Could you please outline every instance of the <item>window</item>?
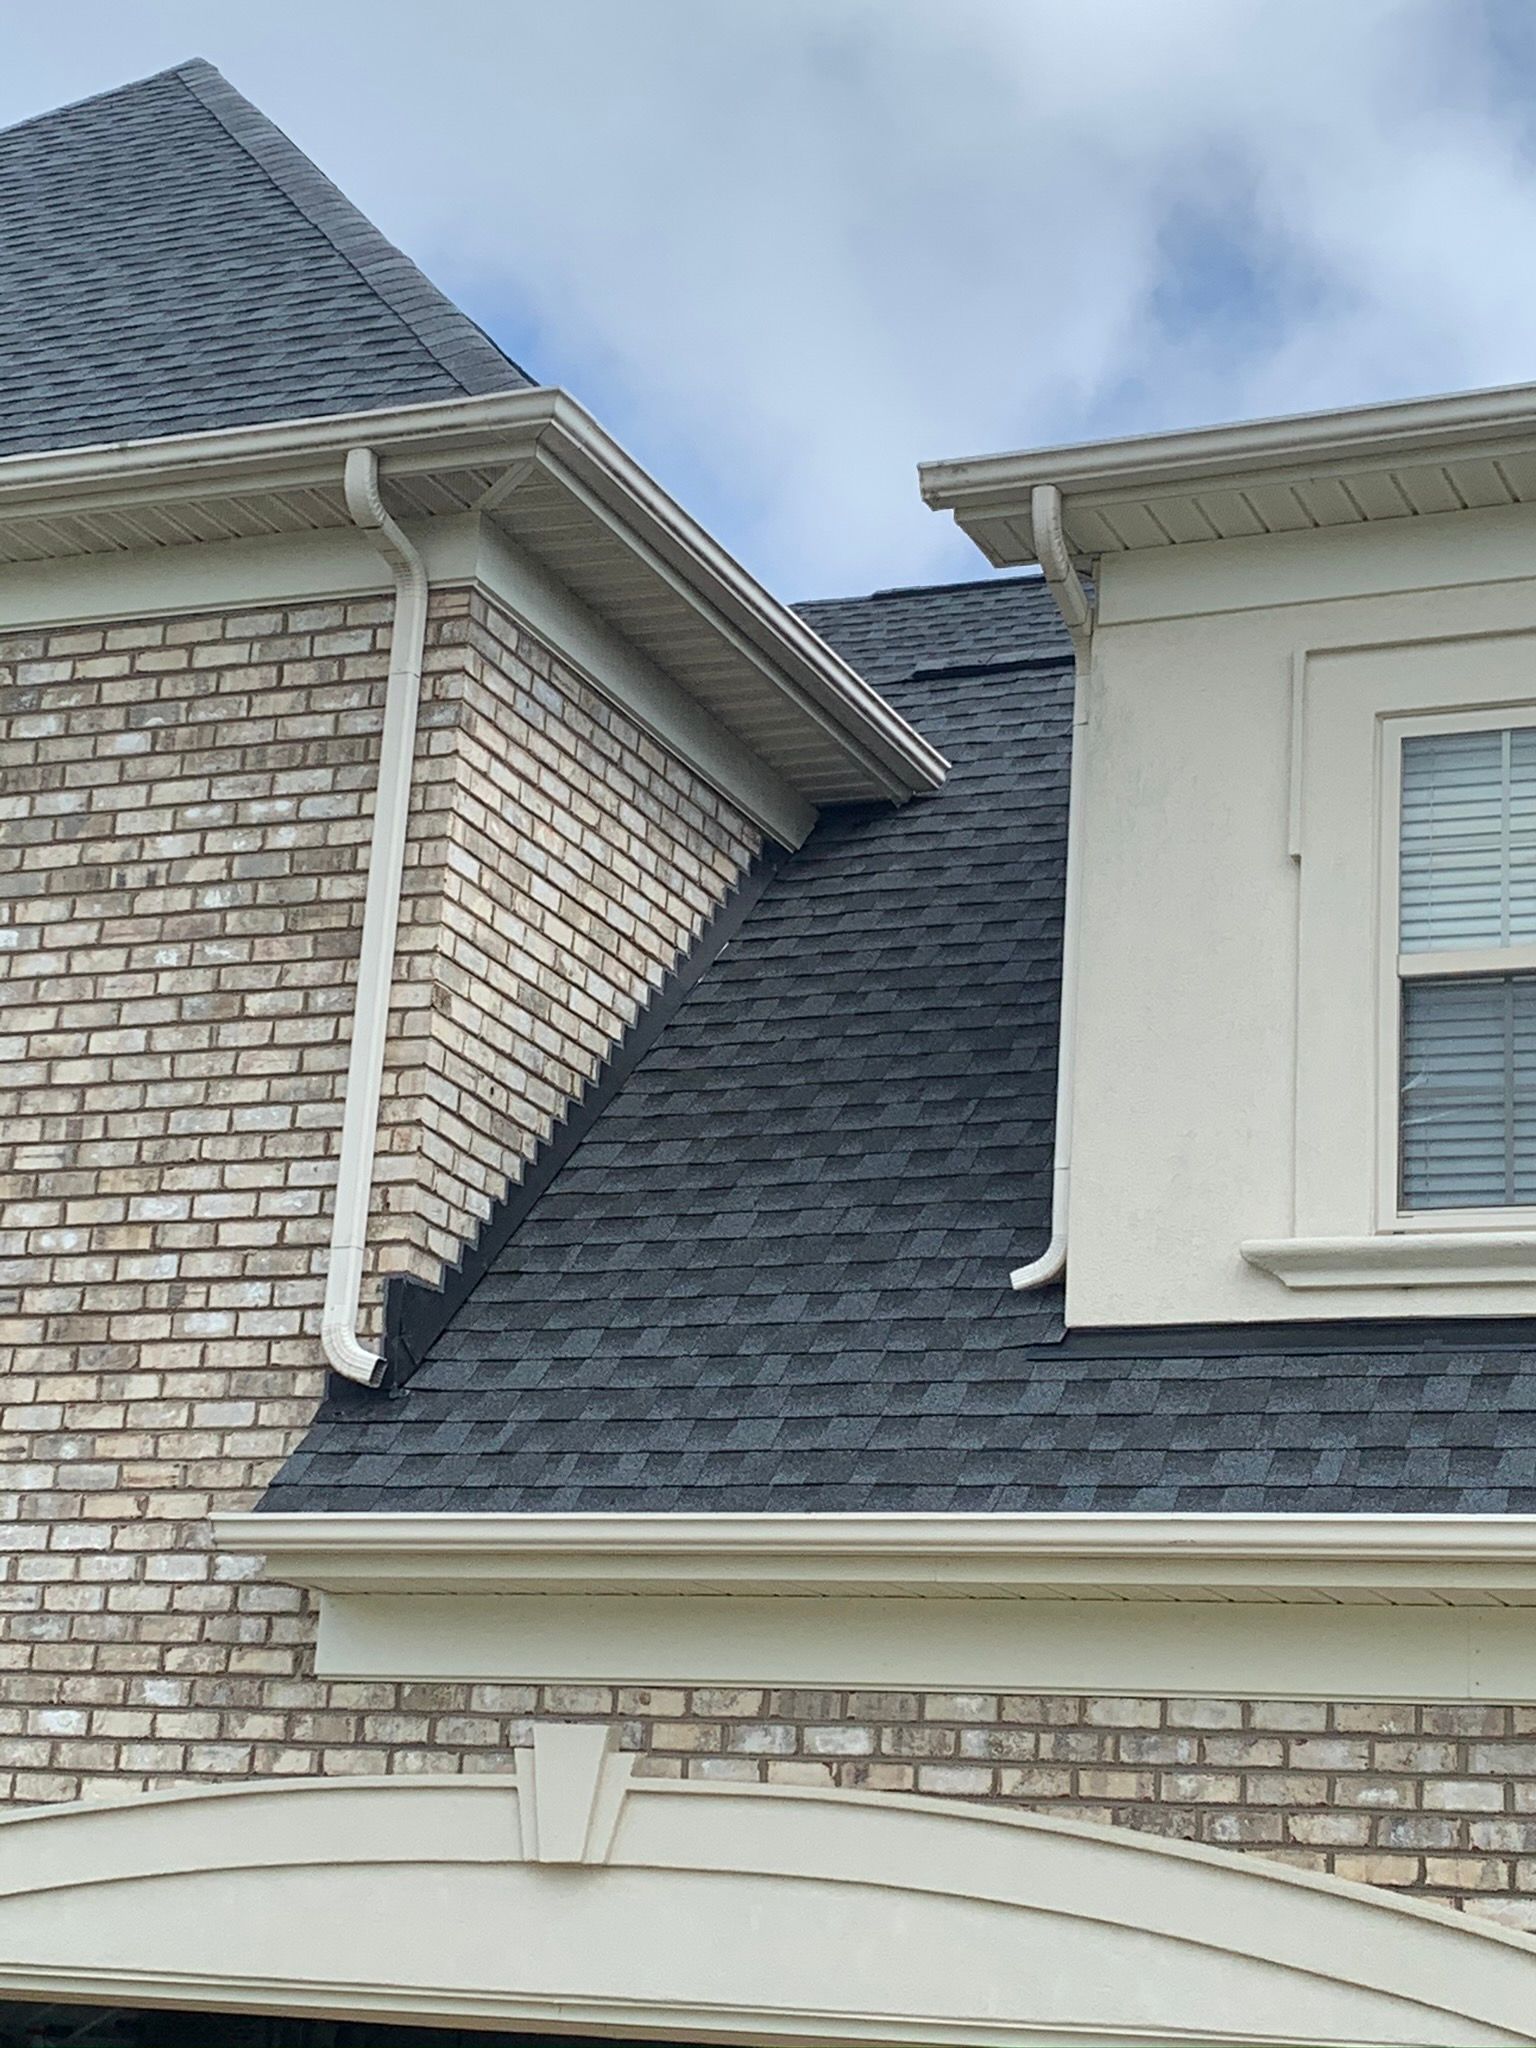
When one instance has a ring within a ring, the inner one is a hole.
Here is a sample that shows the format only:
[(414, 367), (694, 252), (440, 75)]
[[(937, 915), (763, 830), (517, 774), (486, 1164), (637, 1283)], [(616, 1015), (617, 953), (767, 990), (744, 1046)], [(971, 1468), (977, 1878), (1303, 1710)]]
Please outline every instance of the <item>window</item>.
[[(1344, 1290), (1390, 1289), (1393, 1300), (1372, 1313), (1529, 1314), (1536, 1299), (1536, 633), (1515, 630), (1308, 650), (1293, 673), (1291, 801), (1287, 847), (1296, 863), (1294, 1053), (1288, 1218), (1271, 1202), (1269, 1232), (1239, 1236), (1241, 1259), (1319, 1303)], [(1272, 1005), (1255, 1024), (1273, 1054), (1283, 1045)], [(1234, 1015), (1257, 1016), (1259, 1004), (1233, 992)], [(1288, 934), (1276, 923), (1270, 943), (1282, 960)]]
[(1411, 732), (1401, 739), (1398, 884), (1399, 1078), (1398, 1201), (1403, 1212), (1490, 1210), (1536, 1206), (1536, 726), (1489, 725)]

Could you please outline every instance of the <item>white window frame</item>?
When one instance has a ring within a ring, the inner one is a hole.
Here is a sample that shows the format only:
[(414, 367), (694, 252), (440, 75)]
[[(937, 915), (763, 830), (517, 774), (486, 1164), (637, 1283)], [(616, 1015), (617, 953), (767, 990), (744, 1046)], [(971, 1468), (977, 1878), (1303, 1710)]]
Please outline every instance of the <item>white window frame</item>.
[[(1416, 729), (1536, 724), (1536, 630), (1519, 628), (1421, 634), (1405, 639), (1317, 645), (1295, 651), (1289, 852), (1298, 864), (1291, 1219), (1289, 1234), (1241, 1237), (1234, 1249), (1247, 1264), (1320, 1301), (1359, 1289), (1392, 1291), (1396, 1314), (1530, 1314), (1536, 1301), (1536, 1231), (1524, 1209), (1404, 1211), (1398, 1198), (1398, 822), (1402, 739)], [(1524, 962), (1518, 949), (1499, 949), (1496, 971), (1507, 972)]]
[(1403, 983), (1416, 979), (1466, 979), (1536, 972), (1536, 942), (1506, 947), (1405, 952), (1400, 950), (1402, 748), (1405, 739), (1442, 733), (1536, 728), (1536, 702), (1413, 713), (1381, 713), (1376, 800), (1378, 822), (1377, 1010), (1378, 1014), (1376, 1229), (1386, 1232), (1509, 1230), (1536, 1227), (1536, 1205), (1441, 1209), (1405, 1209), (1401, 1201), (1401, 1039)]

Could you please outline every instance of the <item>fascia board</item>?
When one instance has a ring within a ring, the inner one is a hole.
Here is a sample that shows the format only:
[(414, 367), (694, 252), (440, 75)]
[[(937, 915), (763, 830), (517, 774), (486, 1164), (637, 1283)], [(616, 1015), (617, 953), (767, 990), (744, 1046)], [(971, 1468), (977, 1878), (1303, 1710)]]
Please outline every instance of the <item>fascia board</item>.
[(792, 786), (609, 624), (597, 616), (526, 551), (488, 520), (482, 520), (475, 571), (478, 582), (534, 636), (583, 676), (592, 688), (615, 704), (783, 846), (798, 848), (814, 827), (819, 813)]
[(1536, 1591), (1536, 1516), (1074, 1515), (664, 1515), (240, 1514), (214, 1518), (215, 1541), (225, 1549), (266, 1555), (273, 1578), (323, 1591), (623, 1591), (772, 1594), (832, 1590), (934, 1598), (1144, 1588), (1370, 1595), (1529, 1595)]
[(898, 772), (907, 789), (939, 787), (949, 764), (796, 614), (781, 606), (607, 436), (581, 408), (564, 398), (539, 448), (550, 452), (678, 568), (692, 587), (713, 600), (728, 617), (793, 673), (819, 704), (836, 708), (841, 724), (855, 710), (861, 728), (860, 737), (876, 757)]
[(981, 1692), (1106, 1696), (1528, 1703), (1536, 1697), (1536, 1650), (1529, 1605), (1424, 1595), (1416, 1599), (1244, 1596), (1171, 1597), (1166, 1590), (1120, 1597), (934, 1598), (831, 1592), (698, 1598), (640, 1592), (487, 1593), (472, 1589), (450, 1593), (319, 1592), (316, 1674), (338, 1680), (671, 1686), (755, 1687), (765, 1682), (814, 1690)]
[(1116, 491), (1129, 495), (1153, 486), (1189, 487), (1205, 479), (1229, 486), (1275, 480), (1289, 469), (1309, 477), (1329, 468), (1397, 464), (1417, 457), (1512, 452), (1536, 447), (1536, 386), (1520, 386), (1384, 405), (1269, 418), (1215, 427), (924, 463), (919, 470), (923, 498), (931, 507), (975, 513), (1014, 505), (1038, 483), (1054, 483), (1067, 495), (1089, 495), (1108, 502)]
[(213, 492), (324, 489), (336, 493), (346, 450), (362, 443), (375, 449), (383, 478), (429, 475), (434, 470), (540, 461), (559, 480), (562, 470), (578, 475), (600, 499), (616, 532), (638, 553), (653, 548), (674, 566), (676, 586), (718, 631), (721, 614), (734, 620), (756, 653), (761, 673), (867, 770), (873, 763), (891, 794), (902, 797), (940, 786), (949, 764), (788, 608), (779, 604), (694, 521), (566, 393), (543, 387), (481, 397), (0, 459), (0, 517), (46, 518), (141, 503), (176, 504)]
[(369, 444), (395, 472), (438, 468), (447, 461), (506, 460), (532, 445), (557, 411), (558, 392), (538, 387), (478, 399), (452, 400), (67, 449), (0, 457), (0, 517), (19, 507), (69, 510), (76, 493), (109, 494), (160, 492), (178, 486), (210, 488), (228, 485), (338, 483), (339, 465), (350, 446)]

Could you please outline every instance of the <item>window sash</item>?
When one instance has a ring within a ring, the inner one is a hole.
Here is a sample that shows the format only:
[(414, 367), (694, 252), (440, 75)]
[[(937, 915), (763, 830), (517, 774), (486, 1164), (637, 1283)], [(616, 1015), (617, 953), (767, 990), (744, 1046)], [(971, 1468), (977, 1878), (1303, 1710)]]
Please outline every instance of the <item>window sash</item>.
[(1494, 725), (1492, 721), (1403, 735), (1397, 774), (1397, 1026), (1396, 1207), (1399, 1213), (1494, 1211), (1536, 1206), (1536, 726)]
[(1512, 975), (1414, 979), (1403, 984), (1401, 1018), (1400, 1204), (1406, 1212), (1536, 1206), (1536, 974)]
[(1536, 942), (1536, 726), (1445, 731), (1406, 737), (1402, 743), (1400, 787), (1399, 951), (1406, 953), (1489, 948)]

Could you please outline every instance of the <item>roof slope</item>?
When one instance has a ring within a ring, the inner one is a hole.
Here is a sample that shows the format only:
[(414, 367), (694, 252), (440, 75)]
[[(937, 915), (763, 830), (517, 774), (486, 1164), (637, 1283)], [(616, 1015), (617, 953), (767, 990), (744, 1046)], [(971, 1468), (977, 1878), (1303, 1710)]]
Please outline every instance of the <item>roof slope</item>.
[(1536, 1364), (1526, 1326), (1364, 1324), (1065, 1334), (1059, 1292), (1013, 1294), (1007, 1268), (1043, 1243), (1048, 1220), (1070, 688), (1069, 665), (1041, 584), (1017, 580), (805, 608), (813, 624), (865, 668), (955, 763), (944, 790), (907, 805), (830, 816), (784, 866), (456, 1315), (415, 1379), (391, 1399), (339, 1388), (262, 1505), (277, 1510), (659, 1511), (1076, 1510), (1536, 1511)]
[(532, 381), (365, 219), (294, 145), (205, 62), (198, 60), (0, 132), (0, 455), (423, 401), (527, 385)]

